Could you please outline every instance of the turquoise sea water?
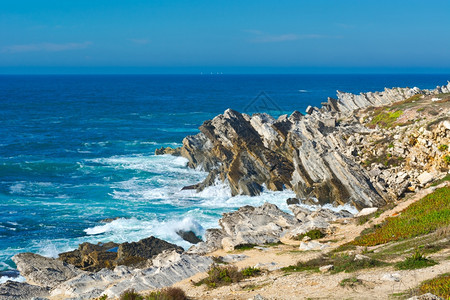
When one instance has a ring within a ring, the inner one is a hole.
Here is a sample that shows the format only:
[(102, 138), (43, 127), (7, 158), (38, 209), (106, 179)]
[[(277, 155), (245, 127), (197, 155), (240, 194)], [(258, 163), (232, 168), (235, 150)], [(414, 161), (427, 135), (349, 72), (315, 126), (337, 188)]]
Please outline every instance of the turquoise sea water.
[[(216, 227), (221, 214), (246, 204), (259, 205), (266, 201), (285, 207), (284, 201), (293, 195), (291, 191), (277, 192), (266, 192), (257, 197), (231, 197), (227, 187), (219, 184), (200, 193), (181, 191), (181, 187), (199, 182), (207, 175), (203, 171), (187, 169), (185, 158), (153, 155), (155, 149), (162, 146), (179, 146), (186, 135), (196, 134), (203, 121), (211, 118), (229, 108), (248, 113), (267, 111), (275, 116), (295, 110), (304, 111), (309, 104), (318, 106), (329, 96), (334, 97), (337, 89), (355, 93), (381, 90), (386, 86), (431, 88), (447, 83), (449, 75), (174, 75), (78, 76), (0, 76), (0, 271), (15, 268), (10, 258), (16, 253), (30, 251), (49, 256), (76, 248), (81, 242), (117, 241), (134, 241), (153, 235), (188, 248), (190, 244), (181, 240), (174, 232), (178, 229), (191, 229), (201, 235), (205, 228)], [(101, 223), (101, 219), (121, 217), (110, 223)]]

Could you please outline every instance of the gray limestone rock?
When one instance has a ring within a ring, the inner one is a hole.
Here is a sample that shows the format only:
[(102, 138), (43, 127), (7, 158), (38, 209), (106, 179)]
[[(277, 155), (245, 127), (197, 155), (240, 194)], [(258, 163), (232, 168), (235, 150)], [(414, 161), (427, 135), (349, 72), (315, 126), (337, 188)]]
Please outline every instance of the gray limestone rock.
[(40, 255), (31, 253), (19, 253), (12, 258), (21, 274), (29, 283), (44, 287), (49, 287), (51, 288), (84, 272), (78, 269), (73, 266), (56, 259), (44, 257)]
[(23, 299), (26, 300), (34, 298), (43, 298), (49, 296), (49, 288), (33, 285), (27, 283), (11, 281), (7, 281), (6, 283), (0, 284), (0, 300), (19, 300)]

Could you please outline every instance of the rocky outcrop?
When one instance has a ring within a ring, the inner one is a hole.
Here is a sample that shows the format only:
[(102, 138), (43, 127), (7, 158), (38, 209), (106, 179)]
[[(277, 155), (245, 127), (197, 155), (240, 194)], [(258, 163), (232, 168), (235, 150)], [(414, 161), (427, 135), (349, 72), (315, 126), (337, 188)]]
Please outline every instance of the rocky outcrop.
[(339, 220), (343, 220), (348, 219), (353, 217), (353, 214), (345, 210), (335, 211), (325, 208), (320, 207), (315, 210), (308, 208), (303, 205), (295, 204), (291, 204), (287, 206), (293, 213), (295, 217), (299, 222), (299, 225), (293, 227), (284, 234), (285, 238), (294, 238), (301, 234), (304, 234), (309, 231), (317, 229), (325, 233), (326, 232), (331, 229), (331, 224)]
[(145, 264), (147, 260), (166, 250), (175, 250), (182, 253), (183, 248), (152, 236), (137, 242), (117, 244), (112, 242), (95, 244), (85, 243), (80, 244), (78, 249), (72, 251), (59, 254), (59, 259), (65, 262), (73, 265), (82, 270), (89, 271), (98, 271), (104, 268), (113, 268), (118, 265), (135, 266), (139, 264)]
[(200, 243), (190, 248), (189, 253), (207, 253), (217, 249), (222, 248), (228, 251), (233, 250), (236, 246), (252, 244), (253, 245), (263, 245), (269, 243), (275, 243), (279, 242), (282, 235), (288, 229), (299, 224), (298, 220), (293, 216), (282, 211), (275, 204), (265, 203), (259, 207), (245, 206), (240, 208), (236, 211), (223, 214), (223, 216), (219, 221), (220, 229), (215, 229), (212, 231), (207, 231), (206, 242)]
[(134, 269), (124, 266), (118, 266), (114, 270), (104, 269), (95, 273), (84, 273), (55, 287), (51, 292), (51, 296), (56, 297), (69, 297), (85, 299), (89, 299), (105, 295), (109, 298), (113, 298), (117, 297), (126, 290), (133, 289), (138, 292), (156, 289), (172, 285), (177, 282), (196, 274), (197, 273), (206, 271), (213, 262), (211, 258), (195, 255), (181, 254), (175, 251), (166, 251), (153, 259), (151, 268), (138, 269)]
[(26, 278), (27, 282), (30, 284), (34, 284), (39, 286), (52, 288), (61, 283), (84, 273), (84, 272), (66, 263), (56, 259), (44, 257), (40, 255), (32, 253), (19, 253), (12, 258), (16, 265), (21, 275)]
[(366, 118), (357, 119), (354, 112), (367, 108), (393, 104), (400, 101), (415, 102), (418, 95), (430, 97), (450, 90), (450, 81), (446, 86), (438, 87), (434, 90), (421, 90), (417, 88), (400, 88), (386, 89), (382, 92), (355, 94), (338, 92), (337, 99), (328, 98), (321, 108), (310, 108), (308, 115), (304, 116), (296, 111), (290, 116), (284, 115), (276, 119), (266, 114), (255, 114), (251, 116), (229, 109), (212, 120), (206, 121), (200, 128), (200, 134), (186, 137), (180, 150), (181, 155), (188, 159), (190, 167), (202, 169), (210, 173), (202, 183), (189, 187), (200, 190), (220, 180), (229, 184), (233, 195), (243, 194), (258, 195), (264, 187), (270, 190), (292, 189), (303, 201), (313, 201), (317, 199), (320, 204), (326, 203), (341, 204), (350, 203), (358, 208), (383, 206), (387, 201), (397, 198), (405, 192), (408, 185), (399, 179), (389, 182), (376, 178), (357, 156), (361, 155), (359, 148), (364, 147), (365, 137), (381, 131), (367, 124)]
[(155, 155), (160, 155), (167, 154), (175, 156), (180, 156), (180, 148), (162, 147), (161, 148), (157, 148), (155, 151)]
[(300, 198), (315, 197), (322, 203), (334, 202), (341, 204), (350, 202), (359, 207), (384, 205), (384, 194), (371, 185), (368, 174), (360, 165), (346, 157), (344, 153), (348, 148), (341, 136), (358, 131), (368, 131), (362, 126), (340, 128), (326, 127), (319, 114), (302, 117), (298, 112), (289, 117), (283, 116), (276, 120), (265, 114), (257, 114), (251, 117), (228, 109), (224, 114), (204, 123), (200, 128), (201, 133), (184, 139), (181, 154), (189, 159), (189, 166), (196, 168), (200, 167), (210, 172), (205, 184), (200, 184), (199, 188), (209, 185), (217, 179), (228, 182), (234, 195), (240, 194), (255, 195), (261, 192), (263, 185), (272, 190), (280, 190), (287, 188), (294, 190)]
[(173, 284), (197, 273), (206, 271), (213, 262), (212, 258), (189, 254), (182, 254), (177, 247), (159, 251), (156, 255), (153, 246), (156, 239), (153, 238), (131, 248), (133, 254), (149, 257), (147, 265), (137, 268), (121, 265), (112, 269), (104, 268), (96, 272), (89, 272), (83, 271), (57, 259), (47, 258), (33, 253), (23, 253), (16, 255), (13, 259), (22, 276), (26, 277), (27, 283), (16, 283), (8, 282), (0, 286), (0, 299), (29, 299), (33, 297), (46, 297), (88, 299), (95, 298), (103, 295), (107, 295), (112, 298), (117, 297), (126, 290), (133, 289), (140, 291), (162, 288)]
[(12, 281), (8, 281), (5, 283), (0, 285), (0, 300), (27, 300), (31, 299), (44, 298), (49, 296), (49, 288), (33, 285), (26, 283)]

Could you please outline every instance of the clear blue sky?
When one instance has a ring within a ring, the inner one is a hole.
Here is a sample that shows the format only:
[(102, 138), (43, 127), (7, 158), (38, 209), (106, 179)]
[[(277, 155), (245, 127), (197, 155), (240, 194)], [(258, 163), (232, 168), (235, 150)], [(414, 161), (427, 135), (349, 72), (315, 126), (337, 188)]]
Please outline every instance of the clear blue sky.
[(385, 73), (450, 73), (450, 0), (444, 0), (313, 0), (282, 1), (250, 0), (203, 1), (109, 0), (0, 0), (0, 73), (192, 73), (209, 72), (240, 73), (319, 73), (323, 72), (366, 73), (380, 72)]

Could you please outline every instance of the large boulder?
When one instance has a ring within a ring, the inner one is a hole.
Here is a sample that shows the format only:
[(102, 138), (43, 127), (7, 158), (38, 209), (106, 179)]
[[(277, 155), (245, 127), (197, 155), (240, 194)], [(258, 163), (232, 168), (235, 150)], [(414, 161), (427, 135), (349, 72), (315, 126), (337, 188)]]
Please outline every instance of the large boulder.
[(44, 257), (40, 255), (32, 253), (19, 253), (12, 258), (16, 265), (21, 275), (26, 278), (28, 283), (44, 287), (49, 287), (51, 288), (80, 274), (84, 273), (83, 271), (78, 269), (71, 265), (57, 259)]

